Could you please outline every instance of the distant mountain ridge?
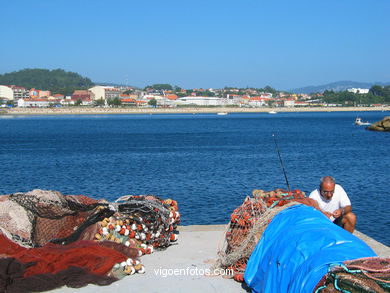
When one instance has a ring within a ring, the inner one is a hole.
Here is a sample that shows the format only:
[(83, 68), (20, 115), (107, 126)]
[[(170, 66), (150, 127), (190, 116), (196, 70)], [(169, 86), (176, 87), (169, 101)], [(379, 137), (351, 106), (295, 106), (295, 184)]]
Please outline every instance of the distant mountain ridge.
[(350, 88), (370, 88), (374, 85), (378, 85), (383, 86), (390, 85), (390, 82), (364, 82), (344, 81), (336, 81), (338, 82), (333, 82), (328, 84), (316, 86), (309, 86), (290, 90), (290, 92), (297, 93), (307, 93), (305, 94), (323, 92), (326, 90), (339, 91), (344, 91)]

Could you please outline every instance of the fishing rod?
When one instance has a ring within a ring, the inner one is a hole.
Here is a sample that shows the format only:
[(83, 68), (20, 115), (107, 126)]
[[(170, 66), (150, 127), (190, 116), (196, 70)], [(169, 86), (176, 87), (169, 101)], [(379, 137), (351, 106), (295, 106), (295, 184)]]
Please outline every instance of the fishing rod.
[(285, 180), (289, 191), (291, 191), (291, 190), (288, 180), (286, 172), (284, 166), (279, 149), (276, 139), (275, 133), (271, 135), (273, 136), (276, 149), (282, 169), (282, 170), (284, 174)]

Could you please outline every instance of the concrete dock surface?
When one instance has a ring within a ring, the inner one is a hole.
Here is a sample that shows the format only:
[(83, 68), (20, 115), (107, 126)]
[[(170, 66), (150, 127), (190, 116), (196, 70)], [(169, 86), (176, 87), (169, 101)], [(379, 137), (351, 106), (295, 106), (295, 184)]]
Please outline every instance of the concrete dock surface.
[[(218, 248), (222, 245), (226, 229), (226, 225), (196, 225), (192, 226), (179, 226), (179, 238), (177, 242), (163, 251), (157, 251), (150, 255), (141, 256), (141, 263), (145, 264), (146, 273), (127, 276), (122, 279), (107, 286), (101, 286), (91, 285), (78, 289), (63, 287), (50, 292), (63, 293), (71, 292), (86, 293), (111, 292), (125, 293), (132, 292), (164, 292), (168, 293), (195, 292), (200, 292), (204, 293), (213, 292), (251, 292), (244, 284), (239, 283), (231, 279), (220, 276), (209, 276), (204, 274), (212, 273), (210, 269), (213, 262), (217, 257)], [(390, 248), (355, 230), (354, 234), (365, 242), (381, 257), (390, 257)]]

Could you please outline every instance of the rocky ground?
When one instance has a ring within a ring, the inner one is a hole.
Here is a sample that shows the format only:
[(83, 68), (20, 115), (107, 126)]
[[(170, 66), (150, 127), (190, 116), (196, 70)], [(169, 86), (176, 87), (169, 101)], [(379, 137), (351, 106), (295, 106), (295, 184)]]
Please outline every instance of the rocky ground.
[(373, 131), (382, 131), (389, 132), (390, 130), (390, 116), (388, 116), (383, 119), (382, 120), (372, 124), (373, 125), (368, 126), (367, 129)]

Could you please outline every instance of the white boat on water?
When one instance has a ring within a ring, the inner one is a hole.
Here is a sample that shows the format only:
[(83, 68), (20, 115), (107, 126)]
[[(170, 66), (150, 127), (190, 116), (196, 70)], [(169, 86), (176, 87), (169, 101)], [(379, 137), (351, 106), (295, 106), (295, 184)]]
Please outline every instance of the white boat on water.
[(267, 113), (272, 114), (277, 114), (277, 112), (275, 111), (270, 111)]
[(355, 122), (354, 124), (360, 126), (367, 126), (372, 124), (367, 121), (363, 122), (360, 117), (356, 117)]
[(226, 115), (229, 113), (225, 112), (218, 112), (217, 115)]

